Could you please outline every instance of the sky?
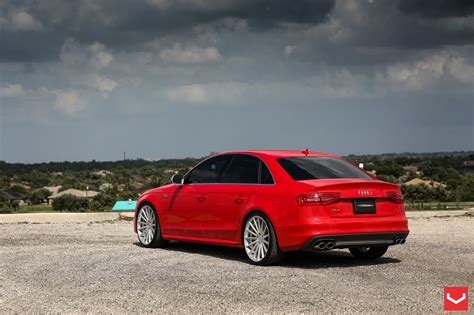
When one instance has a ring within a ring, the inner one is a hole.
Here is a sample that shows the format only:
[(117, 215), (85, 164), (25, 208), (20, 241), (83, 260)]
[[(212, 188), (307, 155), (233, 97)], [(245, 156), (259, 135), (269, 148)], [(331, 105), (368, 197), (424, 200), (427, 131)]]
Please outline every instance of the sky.
[(123, 157), (153, 159), (203, 156), (213, 152), (242, 149), (308, 149), (341, 154), (474, 150), (474, 0), (302, 0), (298, 1), (264, 0), (0, 0), (0, 160), (19, 162), (98, 160), (119, 160)]

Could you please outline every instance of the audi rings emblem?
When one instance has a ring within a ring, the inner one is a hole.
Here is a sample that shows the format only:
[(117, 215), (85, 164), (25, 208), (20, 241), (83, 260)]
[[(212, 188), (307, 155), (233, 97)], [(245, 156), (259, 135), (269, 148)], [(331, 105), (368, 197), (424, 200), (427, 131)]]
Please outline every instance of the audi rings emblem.
[(368, 189), (361, 189), (363, 190), (359, 190), (358, 193), (361, 196), (370, 196), (372, 195), (372, 191)]

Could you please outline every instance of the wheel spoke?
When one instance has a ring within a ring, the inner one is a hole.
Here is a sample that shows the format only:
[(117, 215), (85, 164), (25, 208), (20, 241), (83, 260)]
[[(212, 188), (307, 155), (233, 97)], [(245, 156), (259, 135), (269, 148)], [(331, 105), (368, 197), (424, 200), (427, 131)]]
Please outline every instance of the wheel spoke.
[(247, 230), (246, 232), (255, 236), (255, 238), (258, 234), (250, 230)]
[(143, 210), (143, 214), (145, 218), (145, 220), (149, 221), (147, 220), (149, 220), (149, 216), (147, 207), (146, 206)]
[(261, 221), (256, 219), (255, 221), (257, 228), (258, 233), (261, 234), (261, 229), (262, 231), (261, 225)]
[(258, 242), (258, 240), (254, 240), (250, 242), (247, 244), (250, 246)]
[[(258, 234), (258, 230), (257, 229), (254, 225), (252, 221), (251, 222), (250, 220), (249, 225), (255, 233), (256, 235)], [(250, 229), (249, 230), (250, 232)]]

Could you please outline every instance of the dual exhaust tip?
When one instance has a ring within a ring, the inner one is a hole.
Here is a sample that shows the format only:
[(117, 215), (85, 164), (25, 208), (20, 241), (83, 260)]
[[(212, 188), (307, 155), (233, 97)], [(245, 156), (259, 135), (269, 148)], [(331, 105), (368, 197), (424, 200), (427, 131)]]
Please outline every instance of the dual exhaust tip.
[[(329, 241), (331, 240), (325, 241), (324, 240), (316, 243), (313, 247), (316, 250), (330, 250), (334, 248), (336, 244), (334, 241)], [(406, 240), (406, 237), (400, 236), (399, 236), (395, 238), (393, 243), (397, 245), (405, 244)]]
[(406, 238), (404, 237), (396, 237), (394, 240), (394, 244), (404, 244), (406, 242)]
[(333, 241), (320, 241), (314, 245), (314, 249), (321, 250), (329, 250), (334, 248), (335, 246), (335, 242)]

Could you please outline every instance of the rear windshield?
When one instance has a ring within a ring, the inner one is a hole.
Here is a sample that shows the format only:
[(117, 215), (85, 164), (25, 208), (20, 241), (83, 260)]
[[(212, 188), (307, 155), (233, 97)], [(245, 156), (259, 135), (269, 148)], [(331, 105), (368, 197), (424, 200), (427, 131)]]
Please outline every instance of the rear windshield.
[(363, 171), (347, 161), (340, 158), (326, 157), (289, 157), (287, 158), (278, 158), (277, 160), (279, 163), (292, 178), (297, 181), (315, 179), (340, 178), (372, 178)]

